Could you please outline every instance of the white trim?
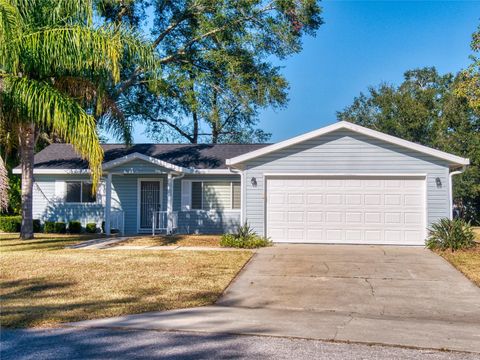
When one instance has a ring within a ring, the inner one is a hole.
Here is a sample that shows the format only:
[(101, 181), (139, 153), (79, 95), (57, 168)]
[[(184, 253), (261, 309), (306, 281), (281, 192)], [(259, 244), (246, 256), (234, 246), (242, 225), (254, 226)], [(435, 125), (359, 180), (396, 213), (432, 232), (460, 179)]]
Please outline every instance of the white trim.
[(427, 177), (427, 173), (263, 173), (264, 177), (423, 177), (423, 178)]
[(460, 169), (455, 171), (449, 172), (449, 178), (448, 176), (449, 186), (449, 214), (448, 218), (451, 219), (453, 219), (453, 176), (456, 175), (463, 173), (466, 169), (466, 166), (464, 166)]
[(112, 178), (112, 174), (108, 174), (106, 184), (106, 191), (105, 206), (104, 210), (105, 224), (105, 231), (106, 235), (110, 235), (111, 233), (111, 210)]
[[(428, 233), (427, 225), (428, 223), (428, 174), (355, 174), (335, 174), (331, 173), (327, 174), (317, 173), (307, 174), (283, 173), (271, 173), (269, 174), (264, 174), (263, 199), (264, 197), (263, 206), (263, 236), (267, 238), (267, 227), (268, 223), (267, 214), (267, 198), (268, 194), (267, 190), (268, 184), (268, 178), (273, 178), (282, 176), (285, 177), (306, 177), (310, 176), (315, 177), (333, 177), (337, 176), (346, 177), (373, 177), (394, 178), (399, 177), (418, 178), (422, 178), (424, 182), (423, 190), (424, 192), (424, 217), (423, 222), (424, 236), (424, 240), (426, 240)], [(413, 244), (419, 246), (421, 244)], [(342, 244), (348, 244), (343, 242), (342, 242)], [(387, 246), (389, 243), (385, 243)]]
[(102, 167), (103, 170), (107, 170), (114, 167), (118, 166), (136, 159), (139, 159), (165, 168), (171, 170), (179, 172), (189, 172), (189, 169), (184, 168), (152, 157), (141, 154), (141, 153), (137, 152), (130, 154), (120, 158), (104, 163)]
[[(137, 153), (135, 153), (146, 157), (147, 159), (136, 157), (125, 160), (125, 157), (105, 163), (103, 166), (104, 171), (136, 159), (139, 159), (150, 162), (154, 164), (176, 172), (187, 174), (196, 175), (231, 175), (232, 173), (227, 169), (204, 169), (184, 168), (153, 158)], [(34, 174), (66, 174), (71, 175), (86, 174), (90, 174), (90, 169), (52, 169), (40, 168), (38, 169), (34, 169)], [(124, 171), (120, 172), (111, 172), (117, 174), (146, 174), (145, 172), (129, 171)], [(17, 168), (12, 170), (12, 174), (21, 174), (21, 169)], [(148, 159), (153, 159), (157, 161), (151, 161)], [(112, 163), (118, 161), (116, 164)], [(134, 154), (130, 154), (129, 156)], [(108, 167), (104, 166), (108, 165)]]
[(370, 129), (345, 121), (340, 122), (312, 131), (305, 134), (288, 139), (265, 147), (236, 157), (225, 160), (227, 165), (235, 165), (272, 152), (288, 147), (331, 132), (341, 129), (346, 129), (375, 138), (394, 144), (439, 158), (448, 161), (453, 164), (464, 165), (469, 165), (469, 159), (464, 158), (425, 146), (414, 143), (403, 139)]
[[(90, 174), (90, 170), (88, 169), (49, 169), (41, 168), (39, 169), (34, 169), (33, 173), (36, 174), (70, 174), (74, 175), (83, 174)], [(14, 168), (12, 171), (13, 174), (22, 174), (21, 169)]]
[(160, 184), (160, 204), (161, 208), (160, 211), (163, 211), (163, 178), (137, 178), (137, 233), (145, 232), (147, 231), (148, 232), (152, 230), (149, 228), (141, 228), (140, 225), (140, 211), (141, 191), (141, 182), (144, 181), (158, 181)]
[(224, 175), (224, 174), (228, 175), (232, 175), (231, 171), (228, 169), (188, 169), (192, 172), (188, 173), (193, 175), (197, 174), (216, 175)]

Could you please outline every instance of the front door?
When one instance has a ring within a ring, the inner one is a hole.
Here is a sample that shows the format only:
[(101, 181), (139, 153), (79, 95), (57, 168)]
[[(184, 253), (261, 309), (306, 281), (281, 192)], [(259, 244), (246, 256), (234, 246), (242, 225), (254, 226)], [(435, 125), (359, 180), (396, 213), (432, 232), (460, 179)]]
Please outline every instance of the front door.
[(162, 189), (162, 185), (160, 180), (140, 180), (139, 193), (140, 229), (152, 229), (152, 216), (154, 211), (162, 211)]

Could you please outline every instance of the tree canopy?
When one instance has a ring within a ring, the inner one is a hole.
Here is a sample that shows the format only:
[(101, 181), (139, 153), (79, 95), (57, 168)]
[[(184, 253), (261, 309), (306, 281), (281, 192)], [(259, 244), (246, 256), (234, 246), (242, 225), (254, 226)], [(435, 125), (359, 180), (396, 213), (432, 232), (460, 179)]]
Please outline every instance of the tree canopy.
[(480, 25), (472, 36), (471, 47), (474, 53), (471, 57), (473, 63), (468, 68), (460, 73), (461, 81), (458, 82), (456, 89), (457, 94), (468, 99), (470, 106), (480, 115), (480, 58), (478, 54), (480, 53)]
[(362, 93), (354, 99), (353, 104), (336, 114), (338, 119), (348, 121), (412, 141), (461, 156), (470, 158), (471, 164), (462, 175), (454, 177), (454, 197), (458, 203), (463, 204), (466, 218), (477, 223), (480, 221), (480, 117), (470, 99), (457, 93), (458, 84), (463, 81), (463, 74), (456, 76), (452, 74), (439, 75), (435, 68), (423, 68), (407, 71), (404, 75), (404, 81), (398, 86), (383, 84), (368, 89), (368, 93)]
[(201, 140), (211, 142), (240, 141), (264, 141), (270, 136), (256, 128), (258, 121), (258, 113), (262, 108), (286, 106), (288, 82), (281, 74), (280, 69), (271, 63), (274, 58), (283, 58), (301, 51), (303, 35), (314, 35), (322, 23), (321, 10), (317, 0), (220, 0), (129, 1), (97, 0), (97, 9), (106, 21), (115, 24), (128, 24), (140, 29), (147, 14), (153, 14), (151, 34), (154, 46), (160, 58), (162, 77), (156, 84), (143, 81), (142, 67), (134, 67), (125, 72), (125, 79), (113, 92), (117, 96), (128, 119), (146, 123), (148, 134), (156, 141), (181, 140), (195, 143)]

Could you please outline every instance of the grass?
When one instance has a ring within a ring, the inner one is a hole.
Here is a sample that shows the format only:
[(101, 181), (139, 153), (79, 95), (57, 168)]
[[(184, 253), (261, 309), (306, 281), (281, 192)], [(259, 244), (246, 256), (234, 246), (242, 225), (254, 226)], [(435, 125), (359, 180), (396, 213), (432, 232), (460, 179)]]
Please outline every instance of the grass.
[(473, 227), (473, 230), (476, 236), (476, 241), (480, 243), (480, 227)]
[(127, 245), (130, 246), (169, 246), (173, 245), (178, 246), (187, 246), (210, 247), (220, 247), (220, 235), (179, 235), (165, 236), (160, 235), (156, 236), (146, 236), (134, 237), (126, 241), (119, 243), (114, 245), (123, 246)]
[[(471, 249), (463, 250), (452, 252), (448, 250), (446, 251), (434, 251), (438, 254), (444, 258), (448, 261), (468, 278), (478, 286), (480, 287), (480, 244), (477, 244), (477, 246)], [(477, 242), (480, 242), (480, 228), (473, 228), (476, 234), (476, 238)]]
[(37, 250), (45, 250), (45, 251), (62, 249), (66, 246), (90, 239), (95, 239), (103, 236), (99, 234), (80, 234), (76, 235), (62, 234), (47, 234), (41, 233), (35, 234), (35, 240), (21, 241), (20, 242), (18, 233), (0, 233), (0, 251), (3, 252)]
[(219, 252), (213, 251), (163, 252), (143, 250), (132, 251), (100, 250), (82, 250), (64, 249), (65, 245), (72, 244), (86, 238), (82, 236), (54, 235), (40, 235), (33, 241), (21, 241), (10, 235), (6, 236), (0, 233), (0, 294), (2, 301), (2, 310), (0, 316), (1, 327), (51, 327), (63, 322), (68, 322), (145, 312), (206, 305), (213, 303), (250, 257), (252, 252)]

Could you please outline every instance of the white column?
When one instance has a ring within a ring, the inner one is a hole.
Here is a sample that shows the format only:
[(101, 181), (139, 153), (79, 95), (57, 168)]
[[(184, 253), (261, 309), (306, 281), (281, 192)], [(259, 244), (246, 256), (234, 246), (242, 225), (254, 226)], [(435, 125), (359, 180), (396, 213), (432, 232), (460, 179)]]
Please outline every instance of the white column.
[(171, 173), (168, 174), (167, 183), (167, 234), (171, 234), (173, 230), (173, 213), (172, 215), (173, 209), (173, 177)]
[(105, 231), (106, 235), (110, 235), (111, 231), (111, 223), (110, 219), (111, 211), (111, 187), (112, 175), (110, 172), (107, 177), (106, 187), (106, 191), (105, 212)]
[(245, 204), (246, 206), (246, 201), (245, 196), (246, 198), (246, 192), (245, 171), (241, 171), (240, 174), (241, 183), (240, 187), (241, 191), (240, 198), (241, 203), (240, 214), (240, 225), (244, 224), (246, 220), (246, 209)]

